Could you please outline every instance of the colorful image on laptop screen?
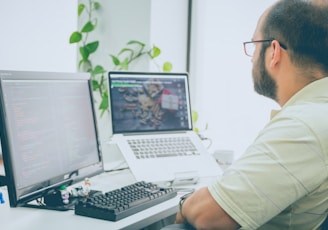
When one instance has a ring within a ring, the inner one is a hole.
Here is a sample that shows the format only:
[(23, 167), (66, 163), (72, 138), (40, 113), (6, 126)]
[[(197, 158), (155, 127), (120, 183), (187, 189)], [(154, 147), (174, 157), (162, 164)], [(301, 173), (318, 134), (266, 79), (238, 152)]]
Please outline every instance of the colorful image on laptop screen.
[(123, 77), (118, 74), (112, 74), (110, 78), (111, 106), (112, 111), (113, 127), (114, 133), (122, 133), (137, 132), (152, 131), (187, 130), (191, 129), (188, 89), (187, 83), (185, 78), (180, 76), (152, 75), (135, 76), (133, 75)]

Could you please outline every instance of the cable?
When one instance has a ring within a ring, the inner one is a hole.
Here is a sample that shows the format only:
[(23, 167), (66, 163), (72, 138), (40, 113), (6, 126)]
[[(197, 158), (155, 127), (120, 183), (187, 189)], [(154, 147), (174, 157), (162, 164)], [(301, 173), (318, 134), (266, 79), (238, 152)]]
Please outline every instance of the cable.
[(209, 141), (209, 143), (207, 147), (205, 148), (209, 149), (211, 147), (212, 143), (212, 139), (206, 137), (200, 134), (198, 134), (198, 135), (202, 141)]

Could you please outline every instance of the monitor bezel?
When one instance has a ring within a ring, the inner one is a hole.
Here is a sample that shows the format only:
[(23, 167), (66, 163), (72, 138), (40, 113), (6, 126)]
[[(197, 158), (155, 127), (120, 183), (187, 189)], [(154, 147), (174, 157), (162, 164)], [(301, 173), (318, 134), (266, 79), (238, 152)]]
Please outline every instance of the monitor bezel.
[(19, 197), (16, 192), (17, 188), (16, 187), (13, 162), (11, 155), (12, 155), (8, 133), (8, 128), (6, 124), (6, 117), (4, 106), (3, 107), (4, 100), (2, 92), (0, 92), (0, 129), (2, 130), (0, 135), (1, 141), (3, 163), (4, 165), (5, 174), (2, 178), (3, 182), (7, 185), (10, 206), (12, 207), (25, 206), (32, 201), (46, 196), (58, 190), (59, 187), (63, 185), (69, 186), (91, 177), (103, 173), (104, 170), (101, 143), (99, 136), (96, 114), (92, 90), (92, 83), (90, 78), (90, 74), (79, 72), (58, 72), (22, 71), (0, 70), (0, 91), (2, 90), (2, 84), (3, 80), (87, 80), (88, 85), (94, 125), (98, 152), (98, 162), (92, 165), (72, 171), (67, 178), (67, 174), (63, 175), (58, 175), (45, 181), (39, 183), (33, 187), (29, 187), (32, 191)]

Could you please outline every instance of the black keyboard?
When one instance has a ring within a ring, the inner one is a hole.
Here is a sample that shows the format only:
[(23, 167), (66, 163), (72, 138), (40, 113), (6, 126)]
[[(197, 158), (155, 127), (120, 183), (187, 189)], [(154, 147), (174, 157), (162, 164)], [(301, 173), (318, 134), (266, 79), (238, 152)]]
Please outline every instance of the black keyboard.
[(112, 221), (116, 221), (134, 214), (143, 210), (150, 207), (168, 200), (176, 196), (177, 192), (172, 188), (166, 188), (160, 187), (153, 183), (149, 183), (142, 181), (121, 188), (104, 193), (101, 193), (94, 196), (79, 201), (75, 206), (75, 214), (90, 217), (106, 220)]

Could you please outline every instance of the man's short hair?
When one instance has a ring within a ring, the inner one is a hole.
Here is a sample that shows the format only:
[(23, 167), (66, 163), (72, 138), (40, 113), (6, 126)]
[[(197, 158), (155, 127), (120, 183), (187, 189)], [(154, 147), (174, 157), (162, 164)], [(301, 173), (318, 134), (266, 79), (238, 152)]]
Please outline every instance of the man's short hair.
[(273, 5), (264, 21), (262, 31), (263, 35), (263, 39), (269, 39), (273, 38), (286, 45), (292, 62), (298, 66), (309, 67), (313, 66), (321, 68), (323, 71), (328, 72), (328, 6), (327, 1), (291, 0), (282, 0)]

